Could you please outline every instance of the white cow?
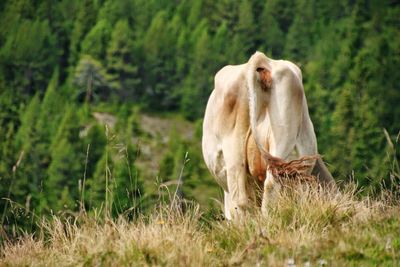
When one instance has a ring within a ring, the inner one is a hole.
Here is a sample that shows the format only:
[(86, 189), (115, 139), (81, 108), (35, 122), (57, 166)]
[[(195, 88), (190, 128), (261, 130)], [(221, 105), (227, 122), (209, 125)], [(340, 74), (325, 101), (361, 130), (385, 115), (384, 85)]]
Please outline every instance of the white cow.
[[(256, 205), (257, 201), (257, 187), (261, 188), (262, 196), (261, 207), (264, 214), (268, 211), (268, 205), (274, 197), (274, 193), (279, 189), (276, 173), (272, 167), (275, 163), (282, 163), (296, 152), (298, 157), (317, 155), (317, 143), (313, 125), (310, 119), (302, 82), (301, 70), (294, 64), (288, 61), (270, 59), (260, 52), (256, 52), (246, 64), (225, 66), (215, 75), (215, 88), (209, 98), (204, 118), (202, 146), (204, 159), (208, 168), (224, 191), (224, 212), (227, 219), (244, 212), (248, 207)], [(332, 177), (321, 159), (314, 158), (307, 161), (309, 167), (308, 174), (314, 168), (314, 172), (322, 183), (333, 183)]]

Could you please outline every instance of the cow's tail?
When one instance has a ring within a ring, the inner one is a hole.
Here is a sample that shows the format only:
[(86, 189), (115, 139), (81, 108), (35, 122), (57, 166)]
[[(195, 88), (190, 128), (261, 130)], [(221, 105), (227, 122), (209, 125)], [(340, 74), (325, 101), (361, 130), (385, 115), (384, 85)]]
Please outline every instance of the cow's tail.
[(268, 164), (273, 162), (282, 161), (280, 158), (272, 156), (261, 144), (256, 128), (257, 126), (257, 118), (262, 111), (263, 102), (261, 102), (266, 101), (265, 96), (265, 90), (270, 90), (273, 85), (271, 73), (271, 68), (270, 61), (264, 54), (260, 52), (255, 52), (249, 60), (247, 69), (246, 78), (249, 96), (250, 127), (254, 137), (257, 146), (262, 155), (266, 159)]
[(268, 169), (273, 173), (275, 177), (290, 176), (303, 177), (307, 179), (311, 178), (306, 174), (311, 165), (307, 163), (311, 160), (315, 160), (319, 156), (305, 156), (300, 159), (287, 162), (280, 158), (272, 155), (267, 151), (261, 143), (260, 140), (257, 129), (257, 117), (263, 112), (265, 112), (265, 101), (268, 101), (268, 96), (267, 92), (273, 88), (274, 82), (271, 74), (272, 70), (271, 65), (271, 60), (262, 53), (257, 51), (249, 60), (247, 66), (246, 80), (249, 94), (250, 128), (256, 144), (260, 152), (267, 163)]

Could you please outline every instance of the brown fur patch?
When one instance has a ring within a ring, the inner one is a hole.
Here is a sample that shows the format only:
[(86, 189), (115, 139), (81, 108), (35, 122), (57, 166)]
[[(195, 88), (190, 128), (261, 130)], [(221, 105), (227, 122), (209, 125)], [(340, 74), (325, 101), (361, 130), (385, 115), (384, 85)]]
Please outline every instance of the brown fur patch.
[(246, 159), (248, 170), (251, 176), (256, 177), (257, 177), (259, 182), (263, 183), (264, 182), (266, 177), (267, 165), (265, 160), (262, 156), (258, 148), (257, 147), (256, 143), (252, 134), (250, 128), (249, 129), (246, 138)]
[(272, 172), (273, 176), (278, 179), (281, 183), (285, 180), (292, 180), (310, 182), (316, 181), (316, 177), (307, 173), (312, 166), (308, 161), (316, 160), (321, 157), (318, 155), (312, 155), (310, 156), (303, 156), (302, 158), (286, 162), (282, 159), (275, 157), (268, 157), (270, 158), (265, 157), (265, 160), (268, 161), (268, 167)]
[(232, 112), (236, 104), (237, 100), (237, 95), (236, 95), (232, 93), (228, 93), (225, 97), (224, 99), (225, 105), (226, 106), (228, 111), (230, 112), (228, 113)]
[(263, 91), (266, 91), (270, 89), (272, 85), (272, 81), (271, 72), (268, 70), (264, 68), (257, 68), (257, 71), (259, 74), (260, 75), (261, 87)]
[[(316, 181), (316, 177), (312, 175), (308, 174), (311, 167), (310, 161), (316, 160), (320, 157), (319, 155), (303, 156), (302, 158), (293, 160), (287, 162), (280, 158), (269, 155), (262, 155), (249, 128), (246, 138), (246, 161), (249, 174), (254, 177), (258, 178), (258, 182), (264, 183), (267, 170), (270, 170), (275, 178), (281, 183), (285, 183), (289, 181), (302, 182), (311, 182)], [(264, 147), (267, 151), (268, 151), (268, 147)]]

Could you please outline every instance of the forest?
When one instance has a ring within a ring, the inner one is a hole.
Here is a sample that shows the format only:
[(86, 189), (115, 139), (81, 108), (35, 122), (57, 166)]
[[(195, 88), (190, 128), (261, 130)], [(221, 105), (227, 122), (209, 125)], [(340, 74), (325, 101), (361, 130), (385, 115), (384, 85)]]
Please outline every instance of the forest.
[(303, 81), (311, 117), (317, 134), (319, 151), (337, 181), (355, 181), (360, 191), (376, 195), (382, 188), (399, 191), (400, 171), (399, 163), (400, 153), (400, 3), (394, 0), (346, 0), (328, 1), (306, 0), (218, 0), (2, 0), (0, 4), (0, 194), (1, 238), (16, 232), (33, 230), (39, 217), (57, 214), (73, 214), (84, 210), (90, 213), (108, 212), (112, 217), (125, 216), (132, 219), (139, 213), (146, 212), (176, 190), (179, 178), (183, 181), (178, 193), (187, 200), (201, 203), (204, 209), (217, 209), (215, 198), (221, 200), (221, 192), (203, 163), (201, 151), (201, 125), (206, 103), (213, 88), (213, 76), (222, 67), (229, 64), (243, 64), (257, 50), (275, 59), (287, 59), (297, 64), (303, 72)]

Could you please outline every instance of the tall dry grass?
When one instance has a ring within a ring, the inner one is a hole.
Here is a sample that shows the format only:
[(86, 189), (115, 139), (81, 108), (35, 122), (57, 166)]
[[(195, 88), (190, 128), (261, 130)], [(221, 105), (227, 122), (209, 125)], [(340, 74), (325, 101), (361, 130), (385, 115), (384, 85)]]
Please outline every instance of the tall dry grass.
[(64, 219), (57, 217), (43, 220), (40, 224), (39, 231), (34, 234), (25, 234), (17, 240), (7, 242), (1, 246), (0, 266), (183, 266), (319, 266), (327, 264), (331, 266), (358, 265), (395, 265), (400, 259), (400, 217), (398, 202), (381, 199), (359, 198), (354, 185), (347, 185), (345, 190), (324, 189), (315, 186), (299, 185), (282, 190), (266, 219), (257, 211), (250, 213), (237, 222), (232, 222), (210, 218), (203, 215), (198, 206), (192, 205), (183, 213), (178, 204), (156, 208), (150, 216), (140, 216), (136, 221), (128, 221), (124, 218), (114, 219), (82, 214), (74, 218)]

